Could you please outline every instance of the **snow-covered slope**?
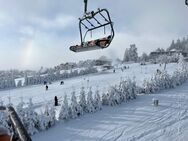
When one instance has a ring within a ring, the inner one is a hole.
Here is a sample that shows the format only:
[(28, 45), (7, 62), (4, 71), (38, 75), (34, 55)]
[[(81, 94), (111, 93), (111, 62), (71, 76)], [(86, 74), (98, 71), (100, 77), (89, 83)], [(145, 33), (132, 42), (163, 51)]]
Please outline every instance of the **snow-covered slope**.
[[(167, 90), (156, 94), (148, 95), (144, 95), (138, 96), (137, 100), (114, 107), (106, 107), (101, 111), (97, 113), (93, 114), (89, 114), (84, 116), (55, 126), (47, 131), (37, 134), (32, 137), (34, 141), (50, 141), (54, 140), (59, 141), (138, 141), (136, 140), (143, 141), (187, 141), (188, 137), (188, 87), (188, 83), (186, 83), (181, 86), (175, 89)], [(152, 100), (153, 98), (159, 99), (159, 107), (152, 106)]]
[[(49, 86), (49, 90), (47, 91), (45, 90), (45, 86), (43, 85), (38, 85), (25, 87), (11, 90), (1, 91), (0, 92), (0, 97), (4, 102), (6, 104), (9, 102), (7, 97), (11, 97), (11, 102), (15, 105), (17, 105), (20, 101), (20, 97), (23, 97), (24, 102), (28, 102), (30, 97), (31, 99), (32, 97), (33, 102), (39, 107), (46, 102), (54, 100), (54, 96), (61, 97), (63, 97), (65, 93), (66, 92), (68, 96), (68, 99), (70, 99), (70, 94), (73, 89), (77, 92), (76, 95), (77, 97), (79, 94), (80, 88), (83, 86), (88, 90), (89, 87), (92, 87), (93, 91), (97, 87), (101, 92), (106, 91), (108, 87), (116, 84), (119, 83), (121, 78), (126, 78), (128, 77), (132, 79), (134, 76), (138, 85), (141, 85), (144, 79), (149, 77), (156, 72), (157, 69), (163, 69), (163, 66), (159, 66), (158, 64), (152, 64), (144, 66), (142, 66), (138, 64), (129, 64), (129, 69), (125, 69), (122, 73), (121, 69), (117, 69), (115, 74), (114, 72), (113, 74), (113, 70), (108, 70), (110, 71), (100, 73), (82, 76), (68, 79), (64, 80), (65, 84), (60, 86), (60, 82), (55, 82), (50, 85)], [(177, 65), (178, 64), (168, 64), (167, 69), (171, 74), (175, 69)]]
[[(157, 94), (149, 95), (139, 95), (136, 100), (113, 107), (108, 107), (104, 106), (102, 111), (91, 114), (86, 114), (76, 119), (61, 123), (60, 121), (54, 126), (49, 129), (49, 130), (38, 133), (32, 136), (33, 140), (46, 141), (56, 140), (59, 141), (63, 140), (67, 141), (72, 140), (86, 141), (99, 140), (103, 141), (120, 140), (124, 141), (128, 140), (132, 141), (137, 140), (184, 140), (186, 141), (186, 137), (188, 121), (187, 122), (188, 115), (187, 110), (188, 90), (187, 86), (188, 82), (179, 88), (163, 91)], [(8, 101), (8, 97), (11, 97), (12, 103), (16, 106), (20, 101), (20, 97), (23, 97), (24, 101), (28, 102), (29, 98), (33, 98), (34, 108), (38, 110), (45, 105), (44, 104), (50, 101), (53, 102), (54, 96), (63, 97), (66, 91), (69, 101), (70, 99), (73, 88), (77, 97), (80, 93), (80, 89), (83, 85), (88, 90), (92, 85), (92, 89), (96, 89), (97, 86), (101, 94), (103, 91), (107, 91), (107, 87), (120, 83), (120, 79), (129, 77), (131, 78), (135, 78), (137, 85), (142, 85), (144, 79), (149, 78), (155, 73), (157, 69), (164, 69), (158, 65), (151, 65), (141, 66), (138, 64), (130, 64), (128, 69), (123, 71), (120, 69), (116, 69), (116, 74), (111, 70), (105, 72), (79, 77), (64, 80), (65, 84), (61, 86), (59, 81), (49, 85), (49, 91), (45, 91), (44, 85), (39, 85), (27, 87), (6, 91), (0, 91), (0, 97), (7, 105)], [(170, 74), (175, 71), (177, 64), (167, 64), (167, 70)], [(159, 99), (159, 106), (155, 108), (152, 104), (152, 98)], [(59, 107), (56, 109), (58, 116)]]

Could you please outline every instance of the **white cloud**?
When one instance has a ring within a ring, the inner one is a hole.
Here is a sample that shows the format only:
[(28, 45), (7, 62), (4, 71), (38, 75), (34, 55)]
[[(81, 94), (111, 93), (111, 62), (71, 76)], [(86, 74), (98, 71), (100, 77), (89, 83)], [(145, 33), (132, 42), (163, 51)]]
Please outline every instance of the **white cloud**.
[(67, 27), (72, 25), (75, 21), (75, 17), (68, 15), (58, 15), (56, 16), (54, 17), (56, 18), (52, 18), (36, 17), (32, 17), (31, 19), (31, 23), (33, 23), (42, 28), (49, 29), (63, 29)]
[(20, 33), (26, 36), (30, 36), (30, 37), (34, 36), (35, 32), (35, 29), (31, 26), (21, 26), (20, 29)]

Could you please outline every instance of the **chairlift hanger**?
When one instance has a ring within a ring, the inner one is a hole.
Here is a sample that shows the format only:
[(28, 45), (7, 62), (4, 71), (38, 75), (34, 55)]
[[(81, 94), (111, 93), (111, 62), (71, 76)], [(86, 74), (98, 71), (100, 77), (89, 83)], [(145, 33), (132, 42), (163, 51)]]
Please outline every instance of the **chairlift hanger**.
[[(107, 9), (98, 9), (95, 13), (94, 11), (88, 12), (87, 9), (87, 4), (88, 0), (84, 0), (84, 14), (82, 18), (79, 18), (79, 28), (81, 43), (80, 45), (72, 46), (70, 48), (71, 51), (76, 52), (91, 51), (89, 50), (103, 49), (108, 47), (111, 43), (114, 37), (114, 32), (113, 23), (111, 20), (110, 15)], [(100, 38), (95, 40), (89, 41), (85, 41), (87, 35), (90, 33), (92, 38), (92, 34), (96, 29), (100, 29), (104, 28), (104, 33), (106, 33), (106, 27), (109, 27), (110, 33), (109, 35), (104, 37), (105, 38)], [(99, 20), (98, 17), (103, 20), (104, 21)]]

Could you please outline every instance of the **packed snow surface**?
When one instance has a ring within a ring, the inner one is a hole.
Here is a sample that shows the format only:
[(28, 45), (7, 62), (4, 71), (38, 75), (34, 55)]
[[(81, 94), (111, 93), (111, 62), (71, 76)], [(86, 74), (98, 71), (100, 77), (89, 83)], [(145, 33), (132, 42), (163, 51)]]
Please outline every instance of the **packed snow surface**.
[[(141, 66), (141, 65), (136, 63), (134, 64), (128, 64), (125, 66), (129, 66), (129, 69), (125, 69), (122, 73), (121, 69), (116, 69), (116, 73), (113, 73), (113, 70), (111, 70), (94, 74), (87, 75), (73, 78), (67, 79), (64, 80), (65, 85), (60, 85), (60, 82), (55, 82), (50, 85), (49, 86), (49, 90), (47, 91), (45, 90), (45, 86), (43, 85), (28, 86), (26, 87), (14, 89), (12, 90), (0, 91), (0, 97), (4, 102), (6, 105), (9, 101), (9, 98), (7, 97), (11, 97), (11, 102), (15, 105), (17, 105), (20, 101), (21, 96), (25, 102), (28, 102), (31, 97), (34, 104), (38, 107), (42, 106), (44, 103), (48, 103), (49, 101), (53, 101), (54, 97), (55, 96), (56, 96), (61, 99), (64, 95), (66, 92), (68, 96), (68, 99), (70, 99), (70, 94), (72, 90), (76, 90), (76, 96), (78, 96), (81, 88), (83, 85), (87, 91), (92, 86), (92, 90), (99, 89), (102, 94), (103, 91), (107, 91), (108, 87), (119, 83), (121, 79), (132, 78), (130, 79), (135, 79), (138, 85), (142, 85), (143, 80), (152, 76), (156, 71), (156, 69), (160, 69), (162, 70), (164, 66), (159, 66), (159, 64), (150, 64), (145, 66)], [(168, 64), (167, 67), (168, 73), (170, 73), (174, 72), (175, 68), (176, 68), (177, 64)]]
[[(138, 141), (136, 140), (143, 141), (187, 141), (188, 137), (188, 83), (186, 83), (176, 89), (166, 90), (156, 94), (146, 95), (142, 95), (138, 96), (137, 100), (119, 105), (114, 107), (104, 107), (102, 111), (92, 114), (87, 114), (79, 118), (63, 123), (61, 123), (44, 132), (37, 134), (32, 137), (34, 141), (53, 141), (51, 140), (60, 141)], [(154, 98), (159, 100), (159, 107), (152, 105), (152, 99)]]
[[(145, 141), (151, 140), (166, 141), (187, 141), (188, 137), (188, 111), (187, 113), (188, 105), (188, 83), (186, 83), (174, 89), (165, 90), (155, 94), (147, 95), (139, 95), (136, 100), (124, 103), (118, 106), (110, 107), (103, 106), (103, 110), (92, 114), (86, 114), (78, 118), (64, 122), (60, 122), (48, 130), (36, 134), (32, 137), (33, 141), (138, 141), (136, 140)], [(76, 91), (76, 95), (79, 95), (80, 89), (84, 85), (86, 89), (92, 86), (93, 90), (98, 86), (100, 93), (110, 86), (119, 83), (121, 78), (131, 77), (135, 77), (136, 83), (141, 85), (144, 79), (149, 77), (156, 72), (156, 69), (163, 69), (158, 65), (151, 65), (141, 66), (138, 64), (131, 64), (130, 69), (124, 70), (122, 73), (121, 69), (117, 69), (115, 74), (112, 71), (96, 74), (64, 80), (65, 85), (60, 85), (60, 82), (56, 82), (49, 85), (49, 90), (45, 92), (45, 88), (43, 85), (33, 86), (0, 92), (0, 96), (5, 103), (8, 103), (8, 97), (11, 97), (12, 103), (16, 105), (20, 102), (20, 97), (24, 97), (26, 103), (32, 96), (34, 104), (38, 105), (37, 108), (40, 108), (45, 103), (53, 100), (54, 96), (62, 97), (66, 91), (67, 95), (70, 100), (70, 93), (74, 88)], [(169, 64), (167, 67), (168, 72), (171, 73), (176, 69), (176, 64)], [(152, 101), (154, 98), (159, 100), (159, 106), (152, 105)]]

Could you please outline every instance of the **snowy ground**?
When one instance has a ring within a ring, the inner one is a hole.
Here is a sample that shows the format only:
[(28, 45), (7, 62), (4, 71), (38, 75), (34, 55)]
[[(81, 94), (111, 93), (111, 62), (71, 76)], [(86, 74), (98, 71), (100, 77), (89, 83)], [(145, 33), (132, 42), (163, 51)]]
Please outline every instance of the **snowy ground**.
[[(188, 105), (188, 83), (187, 83), (175, 89), (167, 90), (151, 95), (140, 95), (136, 100), (121, 104), (120, 106), (110, 107), (104, 107), (103, 110), (93, 114), (88, 114), (73, 120), (63, 123), (56, 124), (56, 125), (48, 130), (32, 136), (33, 141), (105, 141), (131, 141), (142, 140), (146, 141), (150, 140), (169, 141), (187, 141), (188, 137), (188, 111), (187, 113)], [(153, 65), (141, 66), (137, 64), (131, 64), (129, 69), (122, 72), (119, 68), (116, 73), (108, 72), (89, 75), (86, 76), (73, 78), (65, 80), (65, 85), (60, 85), (58, 81), (49, 86), (49, 91), (45, 91), (44, 85), (33, 86), (22, 88), (6, 91), (0, 91), (0, 97), (6, 104), (8, 101), (8, 97), (11, 97), (13, 105), (15, 105), (20, 102), (20, 97), (23, 97), (27, 102), (30, 97), (33, 97), (33, 102), (40, 107), (48, 101), (52, 101), (55, 95), (62, 97), (66, 91), (70, 99), (70, 94), (73, 88), (76, 90), (76, 94), (79, 95), (81, 86), (85, 86), (85, 88), (89, 88), (92, 85), (94, 90), (98, 85), (100, 92), (101, 92), (110, 85), (119, 84), (120, 78), (135, 77), (137, 84), (141, 85), (143, 80), (151, 76), (158, 69), (163, 69), (158, 65)], [(169, 64), (167, 67), (168, 72), (171, 73), (176, 69), (177, 64)], [(160, 105), (157, 107), (153, 107), (152, 102), (153, 97), (159, 99)]]
[[(68, 99), (70, 99), (70, 94), (73, 89), (77, 90), (76, 91), (76, 95), (78, 96), (81, 88), (83, 85), (87, 91), (90, 86), (92, 86), (93, 91), (94, 90), (98, 87), (101, 93), (102, 92), (107, 90), (109, 86), (114, 85), (119, 83), (121, 78), (126, 78), (128, 77), (132, 79), (134, 76), (138, 85), (141, 85), (144, 78), (149, 78), (155, 71), (156, 73), (156, 69), (163, 69), (163, 66), (160, 67), (157, 63), (156, 65), (151, 64), (144, 66), (142, 66), (138, 64), (130, 64), (125, 66), (129, 66), (129, 69), (127, 69), (122, 72), (120, 68), (115, 71), (117, 72), (112, 74), (113, 70), (107, 71), (109, 72), (105, 72), (94, 74), (90, 74), (90, 75), (73, 78), (68, 79), (64, 80), (65, 84), (66, 85), (60, 85), (60, 82), (55, 82), (50, 85), (49, 86), (49, 90), (45, 92), (45, 86), (43, 85), (30, 86), (22, 88), (14, 89), (12, 90), (0, 91), (0, 97), (7, 105), (8, 101), (8, 97), (11, 97), (11, 102), (15, 105), (17, 105), (20, 101), (20, 97), (23, 97), (24, 101), (28, 102), (31, 97), (36, 106), (37, 107), (43, 106), (45, 102), (53, 101), (55, 94), (58, 98), (63, 97), (66, 92), (68, 96)], [(168, 64), (167, 67), (168, 72), (171, 73), (176, 69), (177, 64)]]
[[(124, 103), (119, 106), (113, 107), (105, 107), (102, 111), (92, 114), (88, 114), (75, 120), (71, 120), (65, 123), (62, 123), (53, 127), (47, 131), (37, 134), (32, 137), (34, 141), (61, 141), (59, 140), (68, 141), (131, 141), (149, 141), (187, 141), (188, 137), (188, 83), (185, 84), (175, 89), (167, 90), (161, 92), (156, 94), (148, 95), (144, 95), (138, 96), (137, 100), (132, 101), (127, 103)], [(160, 104), (156, 107), (152, 105), (152, 100), (154, 97), (158, 99)]]

